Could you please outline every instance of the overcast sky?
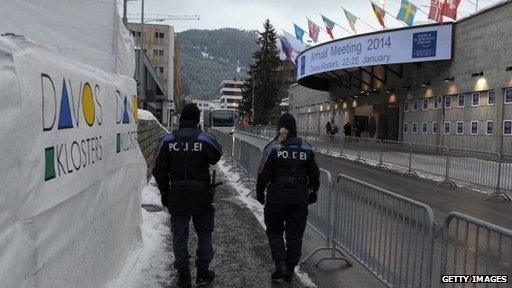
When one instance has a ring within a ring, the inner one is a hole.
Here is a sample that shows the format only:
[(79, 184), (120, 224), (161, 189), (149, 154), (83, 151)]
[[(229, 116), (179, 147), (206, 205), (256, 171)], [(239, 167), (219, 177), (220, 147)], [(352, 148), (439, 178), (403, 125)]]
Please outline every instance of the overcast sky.
[[(293, 34), (293, 21), (307, 31), (307, 16), (323, 28), (324, 26), (320, 14), (321, 13), (346, 29), (350, 29), (341, 7), (345, 8), (375, 28), (381, 29), (373, 13), (369, 0), (178, 0), (145, 0), (145, 14), (187, 14), (200, 15), (201, 21), (174, 21), (166, 23), (173, 25), (178, 32), (190, 29), (214, 29), (228, 27), (255, 30), (262, 30), (262, 24), (268, 17), (278, 32), (285, 30)], [(474, 12), (475, 6), (471, 3), (478, 0), (462, 0), (459, 10), (463, 16)], [(386, 0), (385, 9), (396, 17), (400, 6), (400, 0)], [(140, 13), (140, 0), (129, 0), (128, 13)], [(428, 13), (430, 0), (413, 0), (412, 2), (422, 10)], [(389, 27), (404, 27), (401, 23), (386, 14), (386, 22)], [(357, 29), (361, 32), (375, 31), (358, 20)], [(350, 35), (339, 27), (335, 27), (334, 32), (336, 38)], [(427, 16), (419, 10), (414, 23), (427, 21)], [(484, 7), (500, 1), (494, 0), (479, 0), (479, 7)], [(321, 40), (327, 40), (328, 36), (322, 32)], [(379, 4), (383, 0), (374, 0)]]

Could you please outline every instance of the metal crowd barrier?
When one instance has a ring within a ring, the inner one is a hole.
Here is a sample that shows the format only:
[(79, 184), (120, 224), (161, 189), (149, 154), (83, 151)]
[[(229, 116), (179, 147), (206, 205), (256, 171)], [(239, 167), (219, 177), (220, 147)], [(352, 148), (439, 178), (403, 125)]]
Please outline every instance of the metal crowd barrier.
[[(451, 274), (464, 275), (508, 275), (510, 281), (512, 274), (512, 231), (458, 212), (449, 213), (442, 228), (442, 238), (436, 242), (436, 226), (431, 208), (427, 205), (345, 175), (339, 174), (335, 185), (328, 171), (321, 169), (320, 178), (321, 184), (317, 202), (309, 207), (308, 225), (325, 240), (325, 244), (306, 257), (303, 263), (309, 260), (318, 253), (325, 251), (330, 252), (315, 264), (328, 260), (344, 260), (351, 266), (351, 262), (343, 253), (347, 253), (389, 287), (411, 288), (409, 287), (469, 287), (459, 284), (455, 286), (444, 286), (440, 281), (443, 275)], [(219, 142), (226, 148), (232, 146), (232, 151), (241, 151), (235, 154), (234, 159), (243, 170), (252, 175), (256, 175), (261, 152), (260, 148), (241, 140), (233, 140), (233, 136), (224, 137), (221, 133), (214, 133)], [(402, 143), (384, 142), (381, 150), (395, 152), (393, 156), (381, 160), (412, 168), (410, 152), (416, 149)], [(499, 160), (499, 170), (504, 181), (499, 185), (510, 185), (509, 174), (512, 170), (512, 155)], [(471, 287), (508, 287), (508, 283), (502, 284), (492, 284), (474, 285)], [(431, 150), (422, 154), (438, 155), (447, 152), (444, 150), (438, 151), (434, 146)], [(434, 262), (434, 255), (441, 255), (437, 262)], [(359, 142), (355, 142), (355, 147), (364, 146)], [(377, 145), (370, 142), (363, 145)], [(442, 174), (440, 169), (434, 173)]]
[[(341, 136), (331, 136), (299, 132), (299, 136), (313, 144), (316, 151), (325, 154), (375, 166), (379, 168), (393, 168), (398, 167), (404, 169), (404, 175), (417, 176), (419, 172), (437, 176), (441, 179), (440, 184), (444, 183), (456, 187), (454, 180), (492, 188), (496, 191), (489, 194), (487, 198), (499, 197), (510, 202), (510, 198), (505, 191), (512, 191), (512, 155), (501, 155), (491, 152), (451, 148), (442, 146), (384, 140)], [(239, 132), (252, 131), (248, 134), (265, 138), (276, 130), (268, 127), (249, 127), (254, 129), (241, 128)]]
[(477, 284), (473, 283), (459, 284), (446, 284), (441, 287), (511, 287), (510, 283), (512, 275), (512, 231), (506, 229), (501, 227), (464, 214), (456, 212), (452, 212), (447, 217), (443, 226), (443, 233), (440, 275), (507, 275), (509, 283), (485, 283)]
[[(320, 252), (325, 251), (330, 251), (329, 256), (321, 258), (315, 265), (317, 265), (326, 260), (345, 260), (349, 266), (353, 265), (351, 261), (346, 258), (341, 250), (337, 249), (333, 237), (333, 224), (335, 209), (333, 198), (333, 189), (331, 173), (323, 169), (320, 169), (320, 185), (317, 202), (309, 206), (308, 225), (319, 235), (325, 240), (325, 245), (316, 249), (301, 262), (304, 263), (310, 260), (314, 256)], [(340, 256), (335, 256), (337, 252)]]
[(434, 244), (434, 216), (431, 208), (424, 204), (342, 174), (337, 179), (336, 195), (334, 204), (337, 209), (334, 218), (334, 240), (339, 245), (360, 263), (389, 287), (430, 287), (432, 282), (432, 275)]

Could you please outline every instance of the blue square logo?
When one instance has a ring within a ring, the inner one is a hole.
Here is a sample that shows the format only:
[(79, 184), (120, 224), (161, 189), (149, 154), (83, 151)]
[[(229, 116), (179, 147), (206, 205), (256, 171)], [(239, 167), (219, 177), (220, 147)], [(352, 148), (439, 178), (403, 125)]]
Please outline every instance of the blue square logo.
[(300, 70), (300, 74), (302, 77), (305, 73), (306, 63), (306, 56), (304, 56), (306, 55), (302, 56), (300, 61), (301, 63)]
[(437, 36), (437, 31), (429, 31), (425, 32), (413, 33), (413, 45), (412, 58), (417, 58), (434, 57), (436, 56)]

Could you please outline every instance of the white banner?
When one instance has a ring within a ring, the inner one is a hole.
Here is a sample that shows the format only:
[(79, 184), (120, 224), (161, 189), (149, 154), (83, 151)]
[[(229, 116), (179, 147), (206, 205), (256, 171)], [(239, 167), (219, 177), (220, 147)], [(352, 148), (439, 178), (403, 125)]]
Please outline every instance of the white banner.
[(61, 54), (20, 38), (0, 37), (0, 112), (2, 119), (0, 126), (0, 218), (0, 277), (2, 287), (102, 287), (118, 273), (127, 256), (140, 246), (140, 192), (146, 180), (146, 165), (137, 142), (137, 128), (136, 85), (133, 79), (108, 73), (78, 62), (64, 58)]
[(134, 40), (122, 23), (118, 10), (118, 0), (11, 0), (2, 2), (0, 12), (0, 34), (11, 33), (22, 35), (28, 39), (49, 47), (56, 49), (64, 55), (78, 58), (84, 63), (112, 73), (133, 77), (135, 72), (135, 61)]
[(349, 68), (391, 64), (445, 60), (452, 59), (452, 24), (441, 26), (429, 26), (403, 29), (387, 32), (358, 36), (331, 42), (308, 49), (298, 56), (297, 79), (320, 73)]

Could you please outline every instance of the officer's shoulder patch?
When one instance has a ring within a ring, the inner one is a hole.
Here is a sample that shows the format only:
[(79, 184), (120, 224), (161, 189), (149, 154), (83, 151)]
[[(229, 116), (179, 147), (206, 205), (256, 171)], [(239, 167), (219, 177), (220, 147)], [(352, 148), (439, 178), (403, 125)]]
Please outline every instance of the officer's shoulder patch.
[(278, 150), (280, 149), (282, 145), (276, 140), (273, 140), (265, 146), (264, 151), (268, 151), (269, 153), (273, 151), (274, 150)]
[(170, 133), (168, 133), (164, 135), (161, 139), (162, 142), (166, 142), (173, 141), (174, 139), (174, 135)]
[(312, 145), (310, 145), (307, 141), (303, 141), (302, 144), (302, 149), (306, 150), (313, 151)]

